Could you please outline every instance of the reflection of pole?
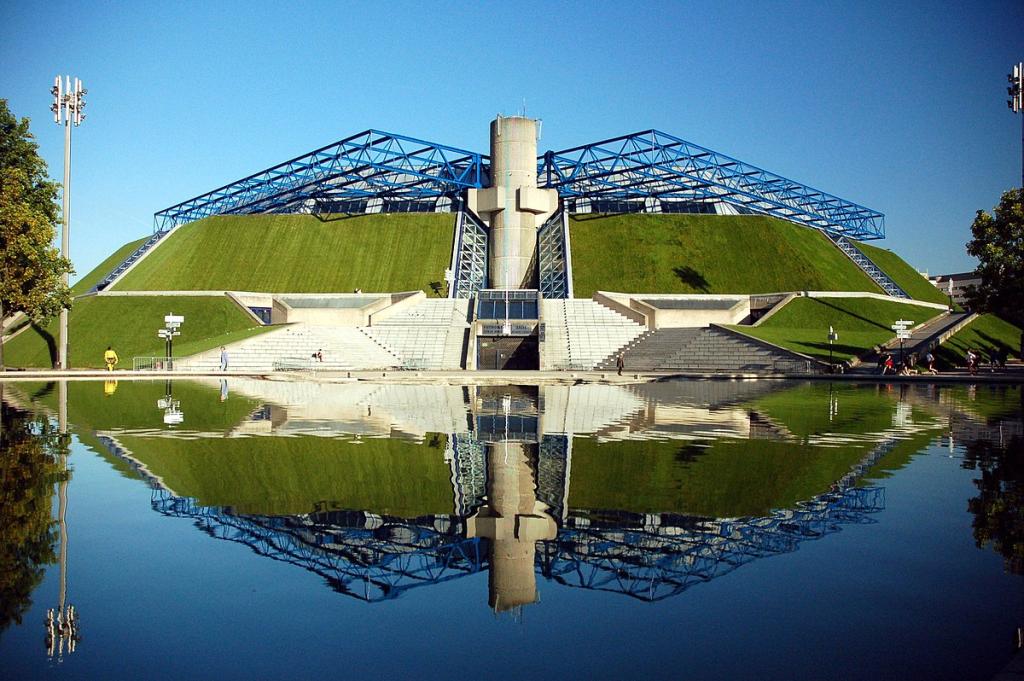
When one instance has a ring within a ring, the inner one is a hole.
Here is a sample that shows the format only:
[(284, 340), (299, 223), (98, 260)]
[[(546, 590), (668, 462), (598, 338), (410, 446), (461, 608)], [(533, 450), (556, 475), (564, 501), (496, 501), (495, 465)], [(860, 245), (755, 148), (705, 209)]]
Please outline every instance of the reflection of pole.
[[(59, 502), (60, 560), (60, 587), (59, 608), (63, 613), (66, 597), (67, 537), (66, 517), (68, 476), (67, 455), (62, 449), (63, 474), (59, 486), (58, 498)], [(58, 412), (60, 436), (63, 440), (67, 433), (67, 408), (68, 388), (67, 381), (60, 381), (58, 388), (59, 405)]]
[(65, 460), (63, 480), (59, 483), (59, 490), (58, 494), (59, 506), (60, 557), (60, 583), (59, 608), (62, 612), (65, 606), (66, 598), (67, 566), (67, 555), (68, 541), (66, 520), (67, 500), (67, 466)]
[(67, 406), (68, 394), (66, 381), (61, 381), (58, 386), (58, 423), (60, 432), (62, 473), (58, 489), (58, 520), (60, 537), (59, 560), (60, 572), (59, 601), (57, 610), (48, 609), (46, 621), (46, 643), (49, 657), (63, 655), (65, 642), (69, 654), (74, 652), (78, 637), (77, 614), (74, 607), (67, 605), (67, 585), (68, 535), (66, 517), (68, 498), (69, 471), (67, 460), (68, 452), (65, 448), (67, 433)]

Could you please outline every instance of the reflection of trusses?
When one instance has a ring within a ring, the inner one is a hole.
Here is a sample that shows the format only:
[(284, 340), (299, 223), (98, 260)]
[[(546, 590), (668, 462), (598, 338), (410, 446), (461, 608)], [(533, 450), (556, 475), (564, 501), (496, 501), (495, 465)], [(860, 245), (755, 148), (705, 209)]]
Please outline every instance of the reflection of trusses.
[(557, 152), (548, 151), (539, 164), (538, 181), (539, 186), (557, 189), (564, 200), (583, 199), (625, 202), (632, 201), (642, 202), (649, 198), (690, 202), (725, 202), (746, 210), (775, 216), (794, 222), (859, 239), (884, 238), (884, 218), (882, 214), (673, 136), (653, 129)]
[(386, 600), (416, 586), (440, 583), (482, 570), (484, 561), (478, 538), (463, 538), (460, 526), (453, 526), (450, 518), (443, 516), (406, 520), (384, 518), (363, 512), (333, 512), (290, 517), (237, 515), (223, 508), (201, 506), (194, 499), (177, 497), (160, 488), (153, 488), (152, 507), (166, 516), (194, 518), (196, 526), (213, 537), (245, 544), (258, 554), (299, 566), (323, 576), (334, 590), (367, 601)]
[[(349, 203), (377, 199), (386, 199), (413, 202), (456, 196), (464, 189), (482, 187), (486, 181), (482, 156), (476, 153), (376, 130), (368, 130), (160, 211), (155, 215), (156, 229), (161, 231), (211, 215), (231, 214), (319, 212)], [(348, 212), (336, 208), (331, 212)]]
[(655, 601), (679, 594), (695, 584), (711, 580), (756, 559), (794, 551), (802, 540), (817, 539), (837, 531), (842, 524), (873, 522), (869, 515), (884, 508), (884, 488), (871, 487), (832, 492), (802, 503), (794, 510), (777, 511), (768, 517), (726, 521), (691, 521), (692, 527), (642, 525), (644, 519), (632, 519), (592, 524), (579, 515), (570, 520), (571, 527), (563, 528), (555, 541), (545, 543), (538, 557), (538, 568), (545, 577), (569, 586), (622, 593), (641, 600)]

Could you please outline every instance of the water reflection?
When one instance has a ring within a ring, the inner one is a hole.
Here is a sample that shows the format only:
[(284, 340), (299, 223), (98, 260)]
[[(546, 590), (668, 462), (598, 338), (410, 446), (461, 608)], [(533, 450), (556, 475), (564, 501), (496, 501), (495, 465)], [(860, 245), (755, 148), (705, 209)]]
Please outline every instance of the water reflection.
[[(47, 632), (47, 650), (51, 657), (64, 655), (65, 646), (71, 653), (78, 638), (73, 607), (67, 605), (66, 593), (67, 535), (64, 519), (69, 473), (66, 464), (68, 440), (52, 420), (15, 407), (6, 400), (0, 400), (0, 488), (0, 634), (12, 624), (19, 624), (31, 605), (33, 592), (42, 580), (47, 565), (59, 562), (62, 569), (58, 611), (49, 610), (51, 617), (58, 620)], [(60, 506), (55, 521), (53, 517), (54, 485), (59, 487)], [(4, 397), (3, 384), (0, 384), (0, 397)], [(54, 549), (60, 540), (60, 552)], [(58, 522), (63, 531), (58, 534)]]
[[(1021, 450), (1020, 388), (700, 382), (613, 386), (472, 387), (435, 385), (315, 384), (224, 379), (205, 385), (178, 382), (172, 386), (125, 382), (100, 404), (86, 395), (89, 384), (71, 384), (71, 418), (81, 437), (151, 484), (153, 509), (168, 516), (191, 518), (203, 532), (320, 574), (334, 590), (369, 602), (392, 599), (411, 589), (488, 570), (488, 605), (497, 612), (515, 611), (538, 600), (537, 578), (557, 585), (614, 592), (649, 601), (666, 599), (759, 558), (795, 551), (802, 542), (821, 539), (850, 524), (871, 523), (885, 506), (884, 480), (937, 437), (965, 452), (964, 465), (982, 470), (978, 498), (971, 502), (977, 541), (1004, 553), (1009, 570), (1021, 570), (1019, 513), (1022, 472), (1010, 453)], [(169, 407), (189, 418), (166, 420)], [(32, 391), (20, 390), (18, 399), (32, 403)]]

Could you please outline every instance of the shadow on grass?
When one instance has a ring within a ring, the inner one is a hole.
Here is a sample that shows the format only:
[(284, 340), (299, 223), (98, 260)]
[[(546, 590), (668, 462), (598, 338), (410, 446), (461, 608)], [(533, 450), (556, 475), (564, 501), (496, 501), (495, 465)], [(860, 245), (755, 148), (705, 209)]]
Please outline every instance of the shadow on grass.
[(699, 290), (705, 293), (709, 292), (709, 286), (707, 280), (700, 272), (689, 266), (678, 266), (673, 268), (673, 272), (679, 279), (683, 283), (694, 289)]
[(582, 222), (612, 218), (624, 215), (631, 215), (638, 214), (639, 211), (635, 212), (629, 213), (602, 213), (572, 214), (572, 217), (575, 221)]
[(986, 333), (978, 331), (977, 335), (993, 349), (998, 348), (1008, 353), (1015, 349), (1003, 341)]
[[(832, 344), (833, 355), (843, 355), (856, 356), (871, 349), (872, 348), (865, 348), (840, 344)], [(826, 354), (828, 353), (830, 344), (826, 342), (799, 342), (798, 344), (803, 347), (819, 350)]]
[(813, 298), (814, 301), (820, 304), (831, 308), (839, 312), (844, 315), (853, 317), (868, 323), (873, 326), (883, 329), (895, 335), (890, 327), (877, 321), (854, 313), (844, 308), (828, 302), (824, 299), (820, 298)]
[(32, 324), (32, 328), (46, 343), (50, 360), (51, 368), (55, 368), (57, 361), (57, 347), (56, 342), (52, 335), (44, 328), (33, 322)]
[(330, 213), (326, 214), (313, 214), (314, 218), (321, 222), (326, 223), (345, 220), (355, 219), (365, 217), (371, 214), (363, 213)]

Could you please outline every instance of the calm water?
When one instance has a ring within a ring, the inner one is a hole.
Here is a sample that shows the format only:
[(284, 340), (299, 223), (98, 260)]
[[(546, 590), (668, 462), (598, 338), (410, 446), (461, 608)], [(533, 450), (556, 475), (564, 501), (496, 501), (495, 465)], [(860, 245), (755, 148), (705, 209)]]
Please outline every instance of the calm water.
[[(0, 673), (3, 678), (373, 678), (732, 679), (988, 679), (1010, 660), (1016, 628), (1024, 624), (1024, 474), (1021, 387), (905, 386), (762, 382), (685, 382), (644, 385), (479, 388), (356, 384), (328, 385), (232, 379), (226, 382), (6, 383), (3, 388), (0, 531)], [(47, 626), (47, 616), (74, 608), (74, 626)], [(70, 438), (60, 436), (62, 403)]]

